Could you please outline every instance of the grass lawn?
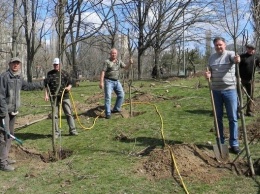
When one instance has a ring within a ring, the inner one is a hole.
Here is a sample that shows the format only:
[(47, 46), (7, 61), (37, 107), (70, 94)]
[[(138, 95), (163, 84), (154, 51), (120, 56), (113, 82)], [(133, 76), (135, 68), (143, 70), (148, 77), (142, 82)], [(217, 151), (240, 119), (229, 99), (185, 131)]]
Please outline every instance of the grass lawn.
[[(125, 103), (122, 108), (126, 114), (130, 111), (129, 98), (131, 95), (133, 116), (123, 118), (120, 114), (112, 115), (112, 119), (99, 118), (88, 116), (90, 108), (93, 114), (99, 111), (94, 108), (103, 106), (103, 93), (98, 86), (99, 82), (81, 82), (79, 87), (73, 88), (72, 93), (81, 124), (76, 123), (79, 132), (79, 136), (68, 136), (68, 128), (65, 118), (62, 116), (62, 138), (56, 140), (56, 150), (71, 150), (72, 154), (64, 159), (53, 162), (43, 162), (39, 155), (47, 156), (52, 150), (52, 140), (51, 133), (52, 123), (50, 118), (17, 130), (15, 135), (23, 141), (23, 149), (29, 152), (22, 153), (20, 148), (13, 149), (12, 155), (17, 161), (15, 172), (0, 172), (1, 176), (0, 188), (2, 193), (72, 193), (89, 193), (93, 194), (104, 193), (130, 194), (153, 193), (186, 193), (173, 164), (169, 163), (173, 169), (166, 169), (161, 160), (166, 158), (171, 162), (171, 156), (167, 150), (163, 151), (164, 142), (168, 145), (177, 145), (188, 144), (200, 147), (211, 147), (210, 143), (215, 144), (215, 134), (209, 131), (213, 128), (213, 121), (210, 97), (207, 81), (203, 77), (185, 78), (156, 81), (152, 80), (148, 81), (133, 81), (130, 96), (127, 81), (125, 85)], [(189, 193), (204, 194), (229, 194), (260, 193), (259, 178), (259, 166), (255, 178), (239, 175), (233, 171), (228, 172), (216, 166), (211, 166), (216, 170), (208, 172), (203, 172), (204, 164), (195, 164), (196, 154), (185, 155), (181, 152), (175, 156), (180, 173), (185, 171), (182, 164), (194, 157), (194, 167), (191, 162), (185, 169), (191, 169), (181, 175), (186, 188)], [(43, 101), (43, 91), (35, 91), (33, 92), (22, 92), (22, 106), (18, 117), (22, 118), (28, 115), (49, 114), (51, 110), (49, 103)], [(259, 145), (257, 137), (250, 145), (250, 149), (254, 163), (259, 159)], [(255, 117), (246, 117), (246, 124), (251, 125), (258, 122), (258, 109)], [(255, 96), (257, 105), (259, 103), (260, 89), (260, 83), (256, 81)], [(195, 173), (199, 168), (205, 177), (200, 177)], [(144, 163), (148, 169), (154, 168), (154, 174), (150, 171), (145, 171)], [(243, 148), (243, 138), (240, 138), (241, 146)], [(230, 159), (235, 158), (234, 154), (230, 154)], [(225, 117), (225, 128), (228, 123)], [(155, 153), (161, 154), (161, 159)], [(217, 174), (215, 180), (213, 172)], [(243, 159), (243, 154), (239, 159)], [(213, 150), (209, 151), (213, 154)]]

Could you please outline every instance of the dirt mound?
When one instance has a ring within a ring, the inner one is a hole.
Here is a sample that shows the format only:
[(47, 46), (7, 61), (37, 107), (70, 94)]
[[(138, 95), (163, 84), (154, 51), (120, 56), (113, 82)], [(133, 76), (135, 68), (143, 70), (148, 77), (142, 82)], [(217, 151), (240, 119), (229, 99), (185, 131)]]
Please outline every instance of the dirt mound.
[[(149, 179), (155, 180), (165, 178), (173, 177), (179, 179), (178, 173), (174, 164), (177, 166), (178, 170), (183, 178), (187, 180), (203, 182), (208, 183), (213, 183), (217, 181), (226, 175), (231, 173), (244, 174), (248, 172), (248, 167), (245, 161), (238, 161), (233, 165), (231, 160), (226, 163), (220, 163), (216, 161), (213, 150), (206, 147), (199, 148), (195, 145), (189, 144), (175, 144), (177, 145), (172, 145), (163, 149), (156, 149), (151, 152), (148, 157), (143, 163), (141, 167), (138, 167), (138, 173), (145, 175)], [(170, 153), (174, 153), (172, 155), (174, 159), (173, 161)]]
[(71, 156), (74, 153), (70, 150), (66, 150), (64, 149), (57, 151), (57, 155), (56, 156), (50, 151), (47, 153), (37, 153), (39, 152), (33, 149), (28, 149), (25, 147), (18, 145), (13, 144), (10, 151), (10, 157), (13, 158), (14, 158), (19, 161), (35, 161), (36, 164), (45, 163), (54, 162), (58, 160), (62, 160), (66, 158)]

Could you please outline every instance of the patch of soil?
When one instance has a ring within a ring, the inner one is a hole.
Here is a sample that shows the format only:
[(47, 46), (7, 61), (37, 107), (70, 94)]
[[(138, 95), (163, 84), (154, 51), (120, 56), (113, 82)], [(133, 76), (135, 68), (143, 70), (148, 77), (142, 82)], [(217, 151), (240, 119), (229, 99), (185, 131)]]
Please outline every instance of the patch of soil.
[[(176, 144), (164, 149), (157, 149), (153, 150), (143, 162), (142, 165), (137, 168), (138, 173), (146, 176), (149, 180), (154, 180), (173, 177), (179, 179), (176, 167), (173, 165), (176, 165), (181, 176), (186, 179), (194, 182), (199, 181), (197, 182), (213, 183), (219, 180), (226, 175), (231, 173), (244, 174), (248, 172), (248, 168), (247, 164), (243, 161), (236, 162), (236, 165), (233, 165), (230, 160), (226, 163), (220, 163), (216, 161), (213, 150), (209, 150), (207, 147), (199, 148), (195, 145), (191, 144)], [(174, 160), (172, 160), (171, 155), (172, 153)]]
[[(167, 97), (162, 94), (163, 95), (157, 95), (159, 96), (152, 95), (148, 93), (140, 92), (135, 93), (132, 97), (132, 101), (135, 102), (148, 102), (148, 103), (152, 102), (156, 102), (164, 100), (170, 100), (183, 98), (180, 96), (176, 97), (176, 96), (171, 97)], [(125, 99), (126, 103), (129, 103), (129, 99)]]
[(21, 116), (23, 117), (18, 116), (16, 117), (15, 128), (16, 129), (18, 129), (29, 125), (45, 119), (49, 118), (49, 115), (43, 114), (38, 114), (34, 115), (32, 114), (28, 114), (30, 115)]
[(45, 163), (54, 162), (58, 160), (62, 160), (69, 157), (73, 154), (73, 151), (64, 149), (60, 150), (57, 150), (57, 152), (55, 155), (54, 153), (50, 151), (47, 153), (38, 153), (36, 150), (32, 149), (28, 149), (22, 146), (13, 144), (11, 147), (9, 155), (12, 158), (14, 158), (19, 161), (28, 161), (34, 160), (37, 164), (43, 162)]

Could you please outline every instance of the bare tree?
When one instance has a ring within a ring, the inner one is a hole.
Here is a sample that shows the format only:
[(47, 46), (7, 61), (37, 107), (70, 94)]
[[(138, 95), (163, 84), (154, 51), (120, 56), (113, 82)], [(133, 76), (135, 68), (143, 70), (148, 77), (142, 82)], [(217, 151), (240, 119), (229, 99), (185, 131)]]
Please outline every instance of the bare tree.
[(38, 0), (22, 0), (23, 14), (21, 15), (23, 20), (22, 23), (24, 28), (26, 45), (27, 55), (27, 78), (29, 82), (31, 82), (33, 77), (32, 72), (32, 68), (34, 63), (34, 59), (38, 49), (41, 47), (43, 37), (46, 36), (49, 30), (50, 29), (46, 28), (47, 24), (46, 25), (47, 16), (49, 13), (49, 6), (51, 6), (44, 1)]
[[(58, 35), (60, 40), (58, 44), (60, 48), (58, 52), (61, 59), (66, 49), (70, 49), (69, 61), (73, 66), (73, 75), (77, 78), (78, 67), (76, 59), (77, 53), (78, 43), (91, 37), (97, 33), (101, 29), (105, 22), (110, 16), (111, 11), (113, 7), (115, 0), (111, 1), (111, 4), (109, 5), (102, 3), (102, 1), (97, 1), (93, 0), (93, 1), (74, 0), (66, 4), (65, 2), (59, 5), (60, 11), (56, 13), (57, 15), (57, 26), (61, 26), (63, 22), (63, 28), (57, 28)], [(99, 23), (95, 23), (95, 21), (90, 22), (87, 18), (94, 14), (99, 19)], [(71, 36), (67, 37), (68, 33)], [(106, 14), (100, 14), (104, 12)], [(62, 5), (64, 7), (61, 9)]]

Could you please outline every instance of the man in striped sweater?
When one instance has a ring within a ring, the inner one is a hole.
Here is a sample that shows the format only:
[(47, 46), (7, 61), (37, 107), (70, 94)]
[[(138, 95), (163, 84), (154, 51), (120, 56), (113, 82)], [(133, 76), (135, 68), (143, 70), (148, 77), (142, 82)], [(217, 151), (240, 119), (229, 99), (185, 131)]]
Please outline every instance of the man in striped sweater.
[(223, 122), (223, 107), (225, 106), (228, 119), (229, 123), (229, 130), (230, 134), (229, 139), (229, 144), (232, 152), (236, 154), (240, 153), (238, 138), (238, 127), (237, 118), (238, 100), (235, 70), (236, 72), (236, 63), (240, 63), (240, 56), (235, 54), (235, 52), (226, 50), (226, 43), (224, 38), (220, 37), (216, 37), (213, 41), (214, 46), (216, 53), (212, 54), (209, 59), (208, 66), (210, 71), (206, 71), (205, 76), (207, 79), (211, 79), (211, 87), (213, 94), (216, 111), (217, 118), (219, 129), (221, 143), (224, 144), (225, 140)]

